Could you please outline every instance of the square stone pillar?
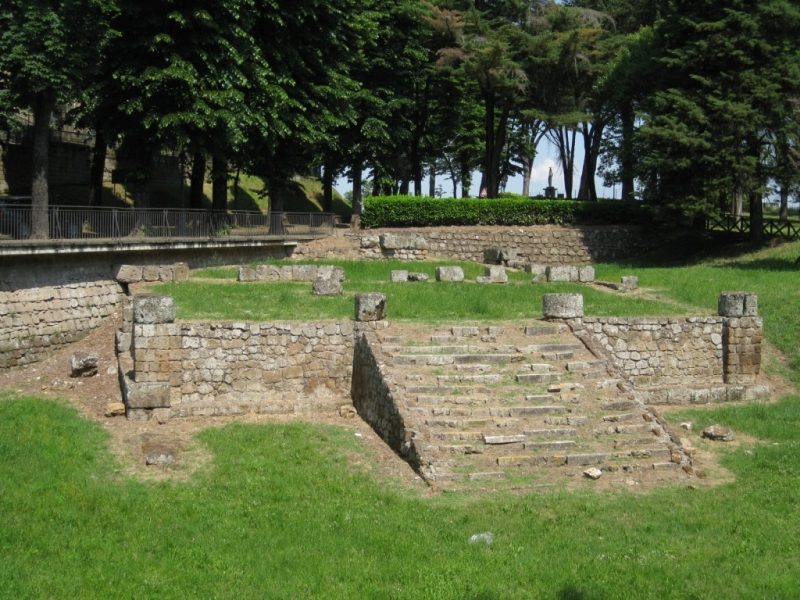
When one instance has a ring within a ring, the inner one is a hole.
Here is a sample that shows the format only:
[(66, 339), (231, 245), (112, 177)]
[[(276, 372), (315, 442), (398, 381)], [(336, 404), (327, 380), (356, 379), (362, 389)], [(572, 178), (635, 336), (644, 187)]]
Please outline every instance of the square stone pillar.
[(724, 382), (732, 384), (754, 383), (760, 372), (762, 358), (763, 322), (757, 311), (757, 295), (749, 292), (723, 292), (719, 298), (719, 313), (723, 318), (723, 370)]

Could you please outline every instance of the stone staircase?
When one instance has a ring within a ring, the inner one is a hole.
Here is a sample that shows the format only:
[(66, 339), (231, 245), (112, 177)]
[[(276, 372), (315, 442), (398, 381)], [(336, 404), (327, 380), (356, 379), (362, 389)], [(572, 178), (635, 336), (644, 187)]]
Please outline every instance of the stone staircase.
[(667, 431), (663, 422), (629, 392), (623, 382), (610, 375), (605, 361), (594, 357), (563, 323), (532, 322), (522, 326), (516, 324), (443, 326), (436, 328), (394, 324), (376, 334), (388, 380), (394, 382), (393, 396), (412, 439), (422, 477), (442, 488), (493, 486), (523, 487), (556, 485), (568, 475), (582, 481), (584, 470), (594, 466), (602, 471), (604, 482), (613, 479), (634, 483), (642, 478), (678, 480), (687, 478), (689, 460)]

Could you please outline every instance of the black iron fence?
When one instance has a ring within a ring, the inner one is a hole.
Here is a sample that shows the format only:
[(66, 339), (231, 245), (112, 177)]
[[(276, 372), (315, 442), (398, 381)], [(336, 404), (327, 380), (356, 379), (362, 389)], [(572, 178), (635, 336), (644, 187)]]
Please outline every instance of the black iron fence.
[[(55, 240), (95, 239), (100, 240), (175, 239), (202, 239), (230, 237), (254, 238), (259, 237), (322, 237), (331, 234), (335, 226), (335, 215), (327, 213), (305, 213), (275, 212), (267, 214), (241, 211), (222, 212), (198, 210), (78, 207), (49, 207), (47, 217), (49, 238)], [(17, 206), (0, 201), (0, 241), (30, 239), (32, 231), (32, 210), (30, 206)]]
[[(722, 231), (728, 233), (748, 234), (751, 229), (751, 224), (749, 216), (738, 216), (728, 214), (717, 216), (708, 216), (706, 223), (707, 229), (711, 231)], [(791, 220), (787, 221), (781, 221), (777, 219), (765, 217), (763, 220), (762, 229), (764, 235), (770, 237), (778, 237), (793, 240), (800, 239), (800, 222)]]

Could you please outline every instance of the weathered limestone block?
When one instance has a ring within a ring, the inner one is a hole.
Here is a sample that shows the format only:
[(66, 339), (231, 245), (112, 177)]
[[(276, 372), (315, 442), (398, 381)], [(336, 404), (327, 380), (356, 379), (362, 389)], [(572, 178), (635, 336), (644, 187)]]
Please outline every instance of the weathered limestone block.
[(299, 282), (313, 282), (317, 279), (318, 273), (318, 267), (315, 265), (292, 265), (292, 280)]
[(255, 272), (255, 276), (256, 280), (261, 281), (275, 282), (281, 280), (281, 271), (279, 267), (272, 265), (257, 265)]
[(579, 274), (578, 267), (570, 265), (560, 265), (556, 266), (551, 266), (547, 267), (547, 279), (551, 282), (575, 282), (579, 280)]
[(376, 234), (366, 234), (361, 237), (360, 242), (360, 247), (364, 249), (368, 249), (375, 248), (379, 247), (381, 243), (380, 236)]
[(503, 247), (490, 247), (483, 250), (484, 258), (484, 262), (488, 264), (508, 265), (510, 261), (516, 261), (519, 256), (519, 251), (517, 248)]
[(579, 318), (583, 317), (583, 294), (544, 294), (543, 299), (543, 311), (545, 319), (564, 319)]
[(427, 250), (429, 246), (428, 242), (422, 235), (414, 234), (385, 233), (381, 234), (379, 239), (381, 247), (386, 250)]
[(72, 355), (70, 359), (71, 373), (71, 377), (91, 377), (97, 375), (99, 358), (98, 354), (94, 352), (87, 353), (79, 352)]
[(135, 297), (133, 309), (134, 315), (134, 322), (140, 324), (149, 324), (170, 323), (174, 322), (176, 315), (176, 306), (173, 298), (166, 296), (162, 296), (146, 294)]
[(462, 268), (457, 266), (447, 266), (445, 267), (437, 267), (435, 272), (436, 274), (436, 280), (442, 282), (460, 282), (464, 281), (465, 276)]
[(718, 309), (719, 316), (730, 317), (753, 317), (758, 315), (758, 308), (757, 295), (749, 292), (724, 292), (719, 295)]
[(159, 281), (160, 277), (160, 273), (161, 269), (158, 265), (145, 265), (142, 270), (142, 275), (143, 281), (152, 282)]
[(508, 276), (504, 267), (497, 265), (490, 265), (485, 268), (485, 277), (488, 278), (490, 283), (508, 283)]
[(355, 320), (359, 322), (368, 322), (385, 320), (386, 314), (386, 296), (381, 293), (360, 293), (355, 295)]
[(183, 262), (179, 262), (174, 264), (173, 269), (173, 280), (176, 282), (184, 282), (189, 280), (190, 274), (190, 269), (188, 264)]
[(169, 384), (163, 383), (142, 383), (127, 381), (123, 391), (127, 406), (132, 409), (170, 408), (170, 388)]
[(239, 269), (238, 276), (237, 278), (239, 282), (251, 282), (256, 281), (256, 270), (250, 267), (242, 266)]
[(338, 267), (326, 266), (320, 266), (316, 271), (316, 278), (314, 281), (312, 289), (314, 295), (323, 296), (339, 295), (343, 292), (344, 270)]
[(583, 266), (578, 268), (578, 281), (586, 283), (593, 282), (595, 279), (595, 270), (593, 266)]
[(632, 291), (638, 289), (639, 285), (639, 280), (638, 276), (623, 276), (621, 279), (620, 289), (624, 291)]
[(397, 283), (402, 282), (407, 282), (409, 279), (409, 272), (406, 270), (391, 270), (391, 282)]
[(143, 271), (142, 266), (130, 265), (118, 265), (116, 269), (114, 277), (117, 282), (122, 283), (137, 283), (142, 281)]
[(533, 283), (538, 283), (542, 282), (547, 281), (547, 266), (543, 264), (534, 263), (527, 265), (526, 271), (532, 274), (532, 279)]
[(408, 281), (413, 282), (425, 282), (429, 280), (429, 276), (425, 273), (409, 272), (408, 275)]

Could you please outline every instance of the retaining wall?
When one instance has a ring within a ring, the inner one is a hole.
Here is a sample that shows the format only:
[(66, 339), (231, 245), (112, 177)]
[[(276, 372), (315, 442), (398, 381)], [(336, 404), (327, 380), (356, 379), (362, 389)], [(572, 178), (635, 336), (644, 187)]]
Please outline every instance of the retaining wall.
[(335, 411), (349, 396), (353, 366), (354, 335), (357, 329), (383, 326), (379, 324), (355, 324), (351, 321), (320, 321), (316, 322), (288, 322), (246, 323), (242, 322), (133, 324), (133, 401), (128, 397), (129, 415), (135, 417), (138, 410), (167, 409), (169, 417), (212, 416), (247, 413), (284, 414)]
[(515, 251), (519, 262), (550, 264), (574, 264), (617, 259), (636, 255), (655, 248), (663, 242), (652, 230), (634, 226), (599, 226), (455, 227), (400, 229), (380, 229), (343, 232), (335, 239), (298, 245), (293, 255), (299, 258), (330, 258), (330, 245), (334, 245), (338, 254), (365, 259), (397, 259), (401, 260), (456, 259), (483, 262), (485, 251), (491, 248), (508, 248)]

